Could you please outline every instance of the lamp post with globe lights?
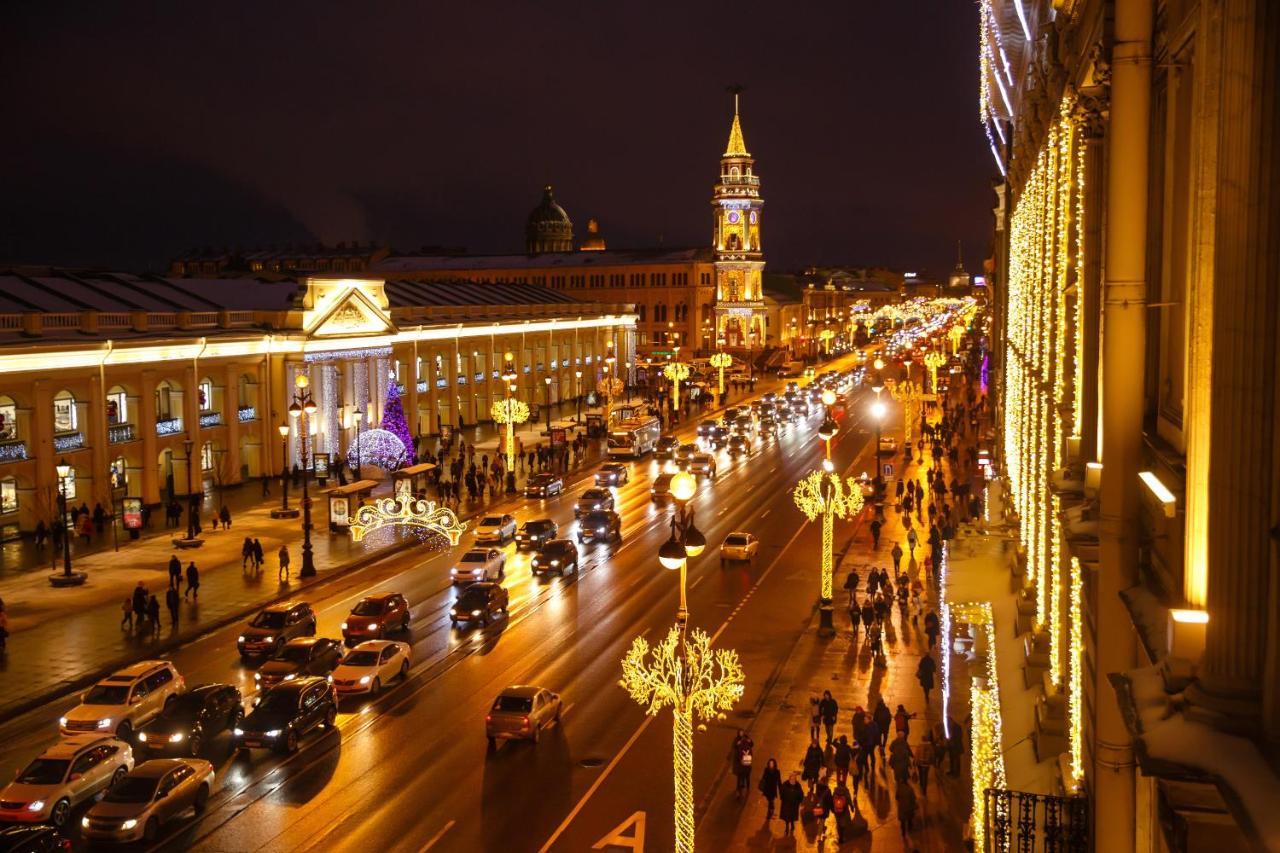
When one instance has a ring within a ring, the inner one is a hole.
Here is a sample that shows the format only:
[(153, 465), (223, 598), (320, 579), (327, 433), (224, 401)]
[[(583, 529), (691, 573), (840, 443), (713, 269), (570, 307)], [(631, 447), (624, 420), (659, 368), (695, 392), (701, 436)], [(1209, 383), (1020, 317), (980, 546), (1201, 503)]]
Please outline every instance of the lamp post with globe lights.
[(74, 468), (63, 458), (55, 466), (55, 472), (58, 478), (57, 502), (62, 524), (62, 547), (63, 569), (50, 575), (49, 580), (52, 586), (57, 587), (79, 586), (87, 580), (87, 572), (72, 572), (70, 545), (71, 539), (74, 535), (74, 525), (70, 517), (67, 489)]
[(309, 390), (310, 381), (308, 375), (299, 373), (296, 379), (293, 400), (288, 410), (289, 414), (299, 431), (300, 449), (300, 463), (302, 470), (302, 494), (303, 532), (302, 561), (300, 575), (305, 578), (316, 575), (311, 538), (311, 504), (308, 491), (309, 469), (309, 438), (308, 419), (316, 413), (317, 407), (313, 397)]
[[(282, 504), (280, 508), (271, 511), (271, 518), (296, 518), (299, 514), (299, 510), (290, 508), (288, 498), (289, 479), (288, 452), (288, 437), (291, 429), (287, 423), (279, 424), (278, 432), (282, 440), (282, 471), (281, 475), (282, 495)], [(359, 472), (357, 471), (356, 476), (359, 480)]]
[(551, 392), (552, 378), (549, 376), (544, 377), (545, 401), (545, 419), (548, 437), (550, 436), (551, 422)]
[(742, 697), (745, 677), (735, 651), (710, 648), (710, 639), (701, 629), (687, 630), (686, 571), (688, 557), (697, 557), (705, 547), (705, 538), (697, 531), (687, 505), (696, 490), (696, 478), (684, 471), (672, 477), (671, 490), (680, 512), (672, 517), (672, 537), (659, 549), (659, 563), (666, 569), (680, 572), (680, 605), (676, 622), (664, 639), (651, 648), (645, 637), (636, 638), (622, 663), (623, 676), (619, 683), (652, 717), (668, 704), (673, 710), (674, 850), (678, 853), (692, 853), (695, 847), (695, 819), (693, 793), (693, 729), (695, 717), (705, 720), (721, 717)]
[(582, 419), (582, 399), (581, 386), (582, 370), (574, 370), (575, 384), (576, 410), (576, 421), (580, 426)]
[(832, 416), (831, 409), (837, 400), (837, 396), (834, 391), (828, 388), (822, 392), (821, 399), (824, 406), (824, 421), (819, 425), (818, 435), (824, 441), (825, 449), (825, 457), (828, 461), (831, 457), (830, 441), (838, 431), (838, 424)]

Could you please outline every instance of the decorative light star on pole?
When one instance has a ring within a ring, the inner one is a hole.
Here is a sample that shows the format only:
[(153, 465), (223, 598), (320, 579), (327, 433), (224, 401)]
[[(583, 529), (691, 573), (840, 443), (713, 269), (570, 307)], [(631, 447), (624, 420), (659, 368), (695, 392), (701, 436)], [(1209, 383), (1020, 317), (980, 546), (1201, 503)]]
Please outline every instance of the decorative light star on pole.
[(707, 721), (730, 709), (743, 696), (745, 677), (735, 650), (710, 649), (710, 639), (702, 630), (694, 629), (686, 635), (678, 624), (672, 627), (664, 639), (652, 648), (644, 637), (636, 638), (622, 662), (623, 676), (620, 683), (650, 716), (656, 716), (663, 707), (670, 706), (673, 712), (673, 758), (675, 805), (675, 853), (693, 853), (695, 834), (692, 737), (695, 716)]
[(912, 438), (912, 424), (915, 414), (914, 410), (921, 398), (921, 392), (918, 384), (911, 380), (895, 383), (890, 390), (894, 399), (903, 404), (904, 420), (904, 444), (910, 446)]
[(929, 371), (930, 381), (930, 391), (934, 394), (938, 394), (937, 373), (938, 369), (946, 364), (948, 360), (947, 356), (943, 353), (937, 350), (931, 350), (924, 356), (924, 363)]
[(679, 394), (680, 386), (680, 382), (688, 378), (690, 371), (688, 364), (680, 362), (669, 362), (664, 369), (664, 376), (673, 383), (673, 410), (679, 412), (680, 401)]
[(732, 366), (732, 356), (727, 353), (721, 352), (717, 352), (711, 356), (709, 362), (712, 367), (718, 369), (719, 389), (719, 396), (722, 402), (725, 392), (725, 369)]
[(494, 421), (506, 425), (506, 454), (508, 471), (514, 471), (515, 465), (515, 447), (514, 434), (515, 424), (527, 422), (530, 412), (528, 405), (522, 401), (511, 397), (502, 400), (496, 401), (491, 405), (491, 414)]
[(829, 614), (830, 604), (833, 598), (833, 540), (834, 522), (836, 518), (846, 519), (854, 516), (862, 510), (864, 503), (860, 487), (853, 477), (843, 480), (831, 470), (829, 460), (824, 463), (824, 470), (812, 471), (797, 484), (793, 492), (793, 498), (798, 508), (812, 522), (821, 515), (823, 526), (821, 577), (821, 598)]

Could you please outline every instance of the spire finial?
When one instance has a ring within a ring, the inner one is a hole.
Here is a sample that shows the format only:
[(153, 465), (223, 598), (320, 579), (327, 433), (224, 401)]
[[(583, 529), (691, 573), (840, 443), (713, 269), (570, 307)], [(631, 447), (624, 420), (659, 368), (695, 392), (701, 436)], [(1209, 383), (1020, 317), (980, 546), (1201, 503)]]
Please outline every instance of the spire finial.
[(744, 88), (740, 85), (736, 84), (726, 88), (734, 96), (734, 113), (729, 140), (724, 156), (749, 156), (742, 135), (739, 116), (739, 97)]

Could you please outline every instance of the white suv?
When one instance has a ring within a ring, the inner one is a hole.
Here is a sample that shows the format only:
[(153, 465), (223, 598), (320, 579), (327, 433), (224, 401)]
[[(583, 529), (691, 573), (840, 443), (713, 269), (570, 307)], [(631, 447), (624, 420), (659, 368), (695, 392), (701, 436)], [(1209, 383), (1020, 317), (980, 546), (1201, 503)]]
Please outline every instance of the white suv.
[(81, 696), (81, 704), (67, 712), (59, 721), (60, 732), (64, 737), (88, 732), (99, 733), (113, 732), (122, 740), (128, 741), (134, 729), (154, 718), (185, 688), (185, 681), (169, 661), (142, 661), (104, 678)]
[(17, 775), (15, 780), (0, 791), (0, 821), (20, 823), (51, 823), (60, 829), (64, 827), (73, 807), (121, 781), (133, 767), (134, 761), (130, 745), (109, 735), (86, 734), (66, 739), (46, 750)]

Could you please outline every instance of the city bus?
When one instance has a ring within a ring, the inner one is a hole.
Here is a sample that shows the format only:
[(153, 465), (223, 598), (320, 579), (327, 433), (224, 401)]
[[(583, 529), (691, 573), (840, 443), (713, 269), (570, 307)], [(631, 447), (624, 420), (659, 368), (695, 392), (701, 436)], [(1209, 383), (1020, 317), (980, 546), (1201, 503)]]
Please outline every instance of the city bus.
[(613, 457), (625, 457), (638, 458), (654, 451), (662, 430), (659, 419), (651, 415), (643, 415), (617, 423), (608, 433), (608, 456)]

